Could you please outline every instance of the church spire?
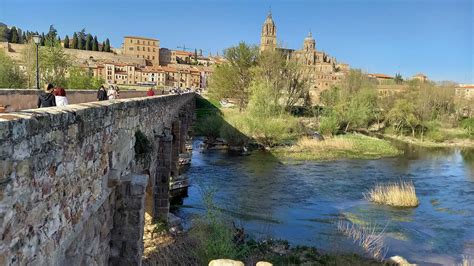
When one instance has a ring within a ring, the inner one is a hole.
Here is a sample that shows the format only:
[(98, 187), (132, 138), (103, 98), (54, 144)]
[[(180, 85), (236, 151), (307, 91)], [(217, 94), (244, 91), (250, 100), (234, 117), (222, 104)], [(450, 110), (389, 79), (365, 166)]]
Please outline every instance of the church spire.
[(260, 47), (262, 51), (265, 50), (274, 50), (276, 47), (276, 27), (274, 22), (272, 18), (271, 7), (265, 20), (262, 28), (261, 37), (261, 42)]

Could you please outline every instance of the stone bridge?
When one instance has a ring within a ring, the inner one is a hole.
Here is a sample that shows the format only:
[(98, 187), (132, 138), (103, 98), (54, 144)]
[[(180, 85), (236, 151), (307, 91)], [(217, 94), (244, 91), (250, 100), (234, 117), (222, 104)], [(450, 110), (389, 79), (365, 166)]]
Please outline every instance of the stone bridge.
[(143, 236), (145, 212), (156, 220), (166, 220), (169, 210), (169, 178), (178, 175), (178, 157), (185, 149), (185, 140), (194, 116), (194, 93), (178, 95), (128, 99), (78, 104), (69, 106), (27, 110), (0, 115), (0, 265), (140, 265), (143, 251)]

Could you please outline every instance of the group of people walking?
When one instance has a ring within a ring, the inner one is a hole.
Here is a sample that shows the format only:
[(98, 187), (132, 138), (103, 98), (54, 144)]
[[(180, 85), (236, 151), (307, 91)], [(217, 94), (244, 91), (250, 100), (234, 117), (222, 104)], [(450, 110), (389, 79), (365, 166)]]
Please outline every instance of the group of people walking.
[[(64, 88), (58, 87), (55, 88), (52, 84), (46, 84), (43, 92), (39, 94), (38, 98), (37, 107), (39, 108), (44, 107), (63, 106), (68, 105), (68, 101), (66, 96), (66, 92)], [(108, 89), (107, 89), (102, 85), (99, 89), (97, 93), (97, 100), (100, 101), (111, 100), (119, 98), (119, 90), (118, 86), (114, 85), (110, 85)], [(147, 96), (153, 96), (156, 94), (151, 87), (147, 92)]]

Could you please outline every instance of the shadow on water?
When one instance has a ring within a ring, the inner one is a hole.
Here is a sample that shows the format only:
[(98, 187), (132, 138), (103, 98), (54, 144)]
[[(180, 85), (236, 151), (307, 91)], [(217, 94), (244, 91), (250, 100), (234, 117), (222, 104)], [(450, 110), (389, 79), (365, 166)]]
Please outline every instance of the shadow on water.
[[(202, 214), (204, 210), (199, 185), (216, 188), (215, 201), (222, 208), (224, 216), (239, 223), (256, 238), (268, 236), (289, 240), (293, 244), (313, 246), (325, 250), (347, 252), (360, 250), (338, 232), (334, 222), (342, 217), (356, 224), (373, 223), (386, 227), (386, 242), (389, 247), (389, 256), (400, 255), (414, 262), (452, 264), (461, 260), (463, 254), (474, 257), (474, 184), (474, 151), (466, 149), (424, 148), (398, 143), (394, 143), (406, 153), (398, 157), (375, 160), (343, 160), (319, 162), (311, 161), (295, 164), (283, 163), (269, 152), (254, 150), (247, 156), (240, 156), (220, 150), (197, 150), (203, 139), (195, 139), (192, 161), (188, 174), (191, 183), (187, 198), (183, 199), (182, 206), (176, 209), (177, 214), (189, 222), (193, 216)], [(362, 194), (378, 182), (391, 182), (406, 178), (414, 181), (421, 204), (416, 209), (399, 209), (371, 204), (364, 199)], [(220, 111), (211, 102), (196, 102), (198, 120)], [(221, 121), (213, 121), (217, 124), (232, 127), (220, 117)], [(229, 134), (243, 134), (237, 131)]]

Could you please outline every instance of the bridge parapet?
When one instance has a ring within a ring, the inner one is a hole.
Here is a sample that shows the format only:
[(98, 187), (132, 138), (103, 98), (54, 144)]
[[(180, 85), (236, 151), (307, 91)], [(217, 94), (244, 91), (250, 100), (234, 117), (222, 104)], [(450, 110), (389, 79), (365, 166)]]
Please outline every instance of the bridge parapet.
[[(171, 171), (172, 142), (180, 144), (182, 134), (172, 134), (178, 130), (173, 125), (178, 125), (180, 130), (188, 130), (181, 125), (190, 125), (190, 115), (183, 116), (183, 112), (188, 114), (194, 111), (194, 93), (180, 95), (139, 98), (87, 103), (69, 106), (26, 110), (19, 112), (0, 114), (0, 265), (32, 264), (37, 265), (82, 264), (89, 265), (93, 264), (104, 265), (115, 259), (130, 255), (131, 259), (139, 257), (141, 241), (127, 241), (123, 236), (131, 225), (142, 226), (138, 229), (143, 235), (143, 217), (139, 217), (144, 208), (146, 195), (152, 197), (146, 209), (154, 217), (166, 217), (163, 213), (168, 211), (164, 196), (168, 193), (169, 175)], [(137, 131), (145, 137), (149, 146), (139, 159), (135, 151)], [(139, 192), (144, 173), (147, 177), (147, 193)], [(128, 204), (141, 203), (139, 211), (133, 211)], [(128, 196), (136, 201), (123, 200)]]

